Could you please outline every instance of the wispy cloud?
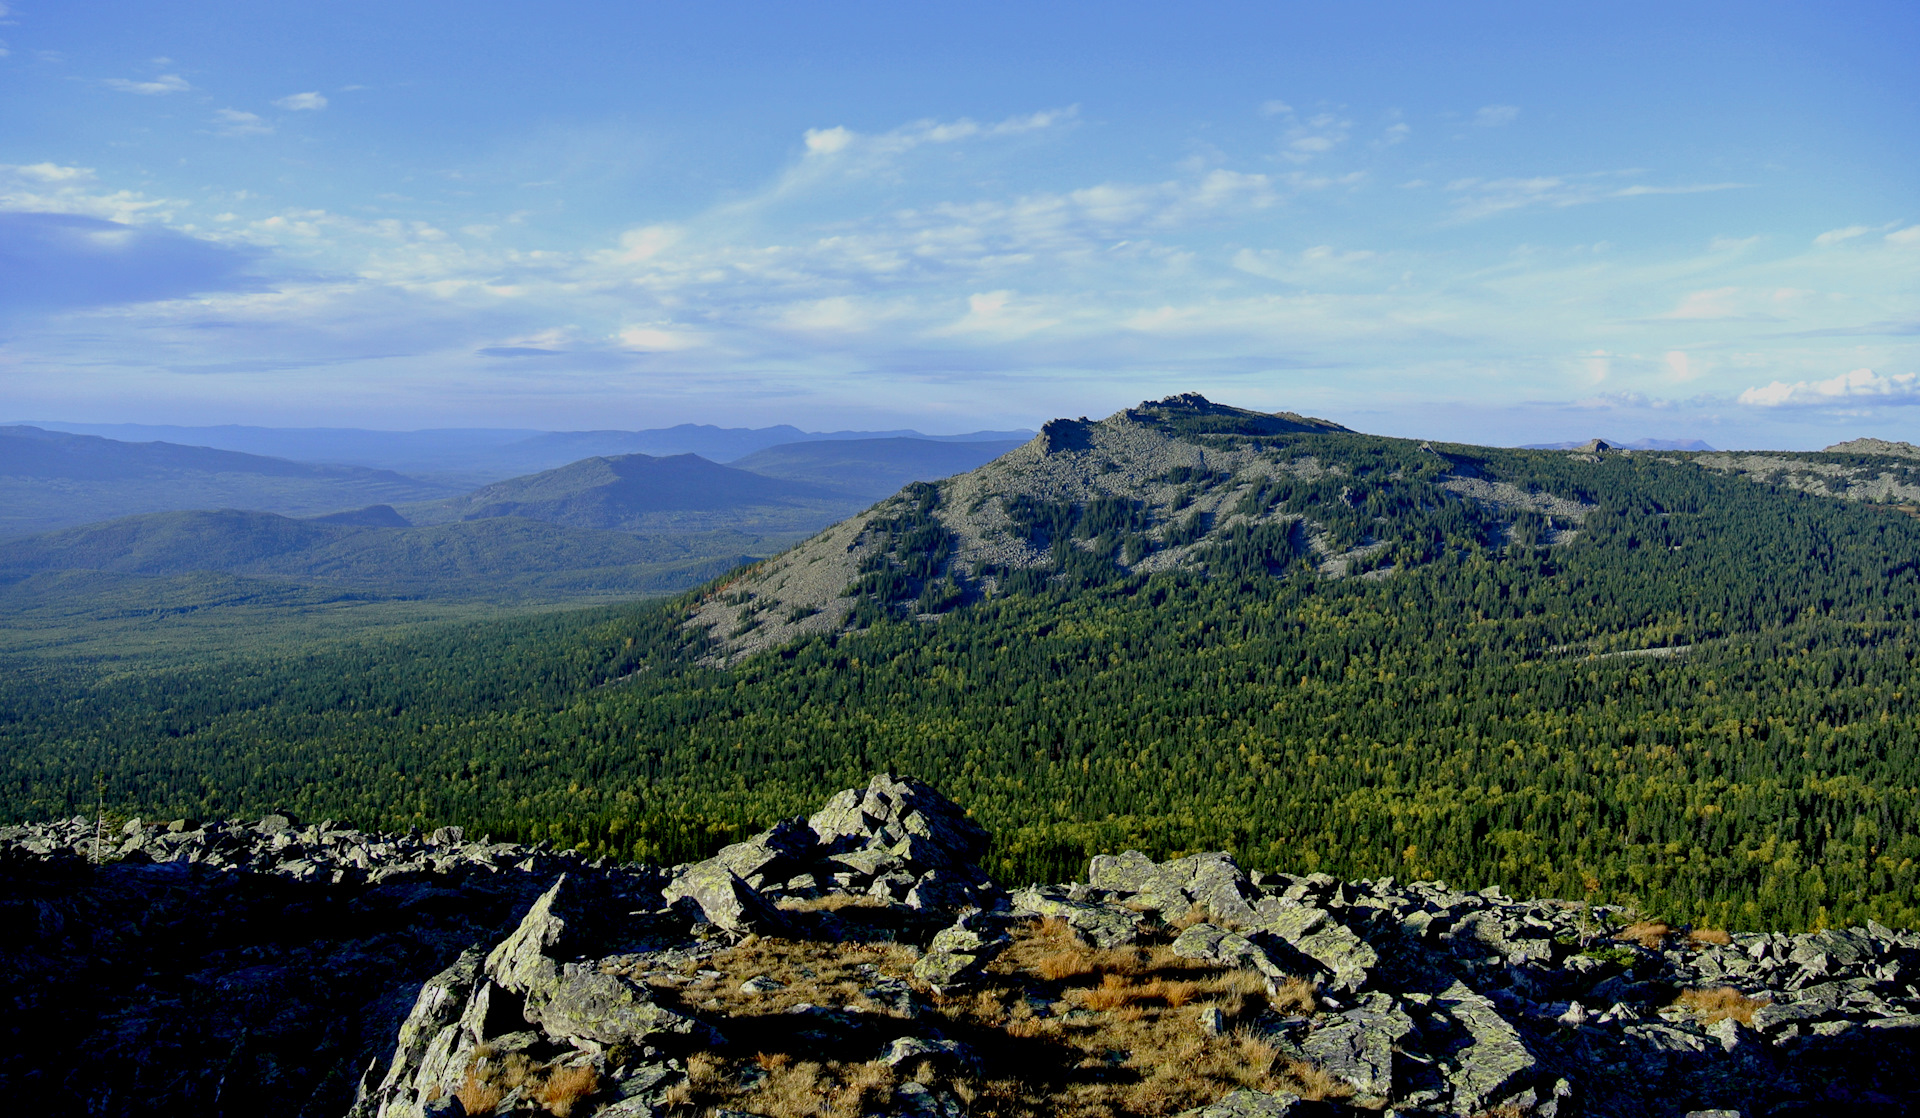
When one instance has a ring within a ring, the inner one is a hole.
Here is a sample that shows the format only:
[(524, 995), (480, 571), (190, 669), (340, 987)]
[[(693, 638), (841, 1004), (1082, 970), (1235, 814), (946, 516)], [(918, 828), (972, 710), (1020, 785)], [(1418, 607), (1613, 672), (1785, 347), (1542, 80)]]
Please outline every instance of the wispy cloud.
[(1639, 172), (1621, 171), (1573, 175), (1485, 180), (1474, 178), (1457, 179), (1447, 185), (1458, 196), (1453, 215), (1456, 221), (1469, 221), (1509, 211), (1538, 207), (1563, 208), (1625, 198), (1706, 193), (1743, 188), (1746, 184), (1728, 182), (1678, 185), (1619, 184), (1619, 179)]
[(274, 128), (255, 113), (230, 109), (218, 109), (214, 114), (220, 135), (231, 137), (247, 137), (273, 134)]
[(78, 214), (122, 222), (171, 217), (183, 203), (166, 199), (150, 198), (139, 192), (124, 190), (102, 190), (94, 169), (43, 162), (24, 165), (0, 164), (0, 210)]
[(317, 111), (325, 109), (329, 104), (327, 98), (318, 92), (301, 92), (277, 99), (272, 103), (277, 107), (290, 111)]
[(1520, 110), (1517, 106), (1502, 104), (1490, 104), (1477, 110), (1474, 117), (1474, 123), (1481, 127), (1498, 127), (1510, 124), (1520, 116)]
[(147, 96), (156, 96), (188, 91), (194, 88), (178, 74), (165, 74), (149, 81), (142, 81), (114, 78), (104, 80), (103, 84), (113, 90)]
[(1748, 388), (1738, 398), (1740, 403), (1759, 407), (1828, 406), (1855, 404), (1902, 405), (1920, 404), (1920, 374), (1907, 373), (1887, 376), (1862, 367), (1826, 380), (1789, 382), (1775, 381), (1767, 385)]

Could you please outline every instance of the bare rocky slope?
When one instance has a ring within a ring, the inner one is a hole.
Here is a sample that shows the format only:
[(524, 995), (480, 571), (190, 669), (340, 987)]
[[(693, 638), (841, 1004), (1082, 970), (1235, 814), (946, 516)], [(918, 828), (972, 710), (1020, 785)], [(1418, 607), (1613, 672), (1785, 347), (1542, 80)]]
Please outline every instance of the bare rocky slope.
[[(1210, 547), (1240, 532), (1278, 529), (1325, 574), (1343, 576), (1379, 549), (1368, 539), (1342, 548), (1316, 520), (1256, 500), (1273, 479), (1339, 479), (1353, 476), (1347, 463), (1273, 448), (1235, 437), (1292, 434), (1360, 436), (1337, 424), (1290, 413), (1262, 414), (1187, 394), (1141, 404), (1099, 421), (1059, 419), (1046, 424), (1039, 436), (982, 467), (937, 483), (913, 486), (751, 570), (703, 603), (687, 624), (711, 633), (717, 660), (731, 660), (814, 633), (830, 632), (857, 624), (856, 610), (866, 577), (915, 568), (915, 583), (936, 583), (952, 602), (991, 593), (1011, 574), (1057, 564), (1063, 546), (1089, 552), (1102, 534), (1131, 533), (1138, 542), (1113, 557), (1124, 569), (1143, 573), (1194, 566)], [(1587, 507), (1576, 501), (1485, 480), (1465, 465), (1441, 478), (1440, 495), (1553, 516), (1563, 529), (1553, 542), (1569, 541)]]
[(1463, 1115), (1900, 1114), (1920, 1100), (1912, 1069), (1920, 1050), (1920, 936), (1874, 926), (1797, 935), (1720, 933), (1635, 923), (1617, 908), (1455, 891), (1442, 883), (1245, 873), (1221, 852), (1156, 863), (1135, 852), (1094, 858), (1085, 881), (1005, 890), (975, 867), (988, 836), (929, 786), (885, 773), (704, 862), (670, 868), (594, 865), (537, 848), (467, 842), (458, 832), (382, 836), (270, 817), (255, 825), (129, 824), (106, 843), (86, 820), (0, 830), (0, 987), (10, 1059), (0, 1065), (0, 1096), (33, 1115), (299, 1114), (383, 1118), (493, 1114), (673, 1118), (822, 1114), (1271, 1116), (1352, 1113)]

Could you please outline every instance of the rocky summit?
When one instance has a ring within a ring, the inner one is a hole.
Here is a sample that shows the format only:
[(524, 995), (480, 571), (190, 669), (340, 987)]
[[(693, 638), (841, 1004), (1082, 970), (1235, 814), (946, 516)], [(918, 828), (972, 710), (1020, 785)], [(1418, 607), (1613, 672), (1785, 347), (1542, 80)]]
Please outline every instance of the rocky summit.
[(1095, 857), (1083, 881), (1006, 889), (977, 868), (989, 838), (961, 809), (921, 782), (885, 774), (706, 860), (670, 868), (601, 865), (539, 847), (467, 841), (458, 830), (387, 836), (272, 816), (254, 824), (130, 823), (110, 837), (87, 819), (0, 829), (0, 986), (11, 1058), (0, 1065), (0, 1095), (25, 1114), (431, 1116), (1148, 1115), (1242, 1118), (1354, 1112), (1469, 1116), (1903, 1114), (1920, 1098), (1920, 936), (1876, 926), (1793, 935), (1668, 927), (1609, 906), (1453, 889), (1443, 883), (1246, 873), (1224, 852), (1157, 861), (1135, 851)]

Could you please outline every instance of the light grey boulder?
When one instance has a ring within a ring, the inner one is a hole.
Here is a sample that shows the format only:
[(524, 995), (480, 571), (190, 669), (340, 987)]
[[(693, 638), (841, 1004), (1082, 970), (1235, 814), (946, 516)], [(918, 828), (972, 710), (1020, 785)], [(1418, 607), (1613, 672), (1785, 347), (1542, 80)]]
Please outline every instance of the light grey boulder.
[(765, 934), (782, 930), (787, 923), (782, 914), (739, 877), (716, 860), (690, 865), (663, 890), (663, 898), (670, 906), (679, 903), (690, 904), (706, 922), (736, 934)]
[(1504, 1019), (1492, 1001), (1457, 981), (1435, 998), (1434, 1005), (1448, 1016), (1467, 1034), (1468, 1041), (1454, 1056), (1455, 1070), (1446, 1077), (1453, 1089), (1453, 1104), (1457, 1113), (1465, 1115), (1477, 1114), (1495, 1101), (1517, 1091), (1524, 1076), (1536, 1069), (1537, 1061), (1514, 1026)]
[(1393, 1094), (1393, 1063), (1396, 1046), (1414, 1030), (1413, 1020), (1386, 994), (1367, 995), (1362, 1004), (1314, 1030), (1300, 1045), (1301, 1054), (1350, 1086), (1362, 1099), (1388, 1099)]
[(1138, 912), (1116, 905), (1076, 901), (1041, 888), (1027, 888), (1012, 894), (1013, 913), (1063, 920), (1083, 939), (1096, 948), (1109, 948), (1136, 943), (1146, 930), (1146, 923)]
[(1288, 1118), (1300, 1104), (1300, 1097), (1284, 1092), (1267, 1093), (1240, 1088), (1215, 1103), (1183, 1112), (1178, 1118)]
[(948, 1039), (925, 1038), (914, 1036), (901, 1036), (892, 1041), (880, 1059), (890, 1067), (914, 1064), (922, 1059), (958, 1065), (973, 1064), (974, 1058), (970, 1050), (960, 1042)]
[(625, 978), (571, 963), (554, 995), (539, 1009), (537, 1023), (548, 1036), (572, 1042), (590, 1041), (605, 1045), (653, 1043), (705, 1034), (706, 1028), (697, 1021), (654, 1003), (649, 991)]
[(1178, 956), (1212, 962), (1223, 967), (1252, 969), (1268, 979), (1270, 985), (1293, 977), (1263, 948), (1245, 936), (1209, 923), (1201, 923), (1186, 929), (1173, 942), (1170, 949)]
[(1364, 987), (1378, 961), (1378, 951), (1348, 928), (1333, 919), (1326, 910), (1273, 898), (1263, 898), (1256, 907), (1255, 927), (1284, 941), (1297, 951), (1312, 959), (1326, 970), (1327, 976), (1322, 985), (1332, 992), (1351, 992)]
[(883, 772), (874, 776), (865, 790), (847, 790), (835, 795), (806, 822), (824, 848), (835, 854), (867, 849), (882, 850), (905, 862), (916, 873), (935, 868), (955, 868), (975, 862), (987, 849), (987, 834), (956, 805), (929, 786), (914, 779)]
[(499, 986), (521, 997), (531, 1018), (550, 997), (560, 984), (560, 965), (550, 954), (568, 934), (568, 920), (554, 909), (568, 883), (563, 875), (535, 901), (514, 931), (488, 954), (483, 970)]
[(965, 913), (951, 926), (935, 934), (923, 956), (915, 963), (913, 974), (939, 994), (944, 995), (978, 984), (984, 977), (986, 967), (1011, 941), (995, 923), (982, 912)]

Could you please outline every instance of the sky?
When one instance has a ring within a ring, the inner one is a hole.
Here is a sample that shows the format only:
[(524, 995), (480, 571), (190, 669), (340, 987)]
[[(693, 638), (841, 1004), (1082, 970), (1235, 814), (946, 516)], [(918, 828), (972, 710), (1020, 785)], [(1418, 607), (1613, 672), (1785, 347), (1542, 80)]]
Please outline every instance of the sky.
[(1370, 432), (1499, 444), (1578, 438), (1701, 438), (1715, 446), (1807, 449), (1862, 435), (1920, 441), (1920, 11), (1913, 3), (1048, 3), (496, 3), (491, 0), (5, 0), (0, 14), (0, 419), (286, 426), (640, 428), (685, 422), (949, 431), (1028, 426), (1191, 390), (1240, 406), (1318, 414)]

